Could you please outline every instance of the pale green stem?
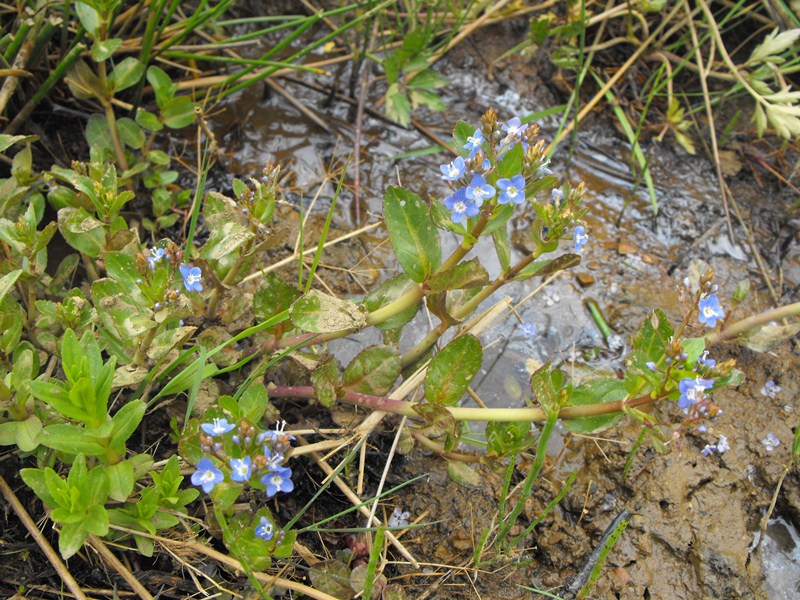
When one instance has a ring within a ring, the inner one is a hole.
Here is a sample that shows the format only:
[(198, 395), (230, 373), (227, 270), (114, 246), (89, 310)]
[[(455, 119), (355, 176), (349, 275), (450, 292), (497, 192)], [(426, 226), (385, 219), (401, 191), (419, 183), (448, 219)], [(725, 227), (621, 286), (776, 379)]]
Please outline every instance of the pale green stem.
[(732, 339), (753, 329), (767, 324), (773, 321), (779, 321), (786, 318), (800, 314), (800, 302), (776, 308), (741, 320), (721, 331), (711, 333), (706, 336), (706, 341), (709, 346), (728, 340)]
[(142, 363), (146, 355), (146, 353), (153, 341), (159, 328), (156, 326), (147, 331), (144, 335), (131, 362), (131, 367), (137, 367)]

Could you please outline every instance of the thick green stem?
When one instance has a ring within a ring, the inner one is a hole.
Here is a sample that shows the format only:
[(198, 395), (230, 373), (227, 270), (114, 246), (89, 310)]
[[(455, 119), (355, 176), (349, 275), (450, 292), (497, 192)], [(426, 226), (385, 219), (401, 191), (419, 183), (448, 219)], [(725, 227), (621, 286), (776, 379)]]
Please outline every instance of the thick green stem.
[(159, 328), (156, 326), (147, 331), (147, 332), (142, 339), (132, 360), (131, 365), (133, 367), (139, 366), (143, 361), (146, 355), (146, 353), (153, 341)]

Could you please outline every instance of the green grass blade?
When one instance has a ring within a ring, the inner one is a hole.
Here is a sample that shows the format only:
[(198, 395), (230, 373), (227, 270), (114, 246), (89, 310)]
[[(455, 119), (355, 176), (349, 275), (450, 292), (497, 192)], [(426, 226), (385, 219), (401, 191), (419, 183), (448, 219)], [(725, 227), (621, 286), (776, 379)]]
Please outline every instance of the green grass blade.
[(341, 191), (349, 162), (350, 160), (346, 161), (329, 209), (325, 221), (309, 272), (304, 292), (307, 294), (311, 287), (315, 273), (322, 255), (327, 238), (335, 207)]

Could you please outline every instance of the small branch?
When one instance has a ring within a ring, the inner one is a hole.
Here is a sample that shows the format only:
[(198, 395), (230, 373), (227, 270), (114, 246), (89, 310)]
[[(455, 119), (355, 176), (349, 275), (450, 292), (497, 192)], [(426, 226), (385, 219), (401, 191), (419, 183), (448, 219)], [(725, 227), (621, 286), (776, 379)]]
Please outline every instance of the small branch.
[(86, 596), (61, 559), (46, 539), (7, 483), (0, 475), (0, 491), (24, 526), (74, 597), (80, 600), (87, 600)]

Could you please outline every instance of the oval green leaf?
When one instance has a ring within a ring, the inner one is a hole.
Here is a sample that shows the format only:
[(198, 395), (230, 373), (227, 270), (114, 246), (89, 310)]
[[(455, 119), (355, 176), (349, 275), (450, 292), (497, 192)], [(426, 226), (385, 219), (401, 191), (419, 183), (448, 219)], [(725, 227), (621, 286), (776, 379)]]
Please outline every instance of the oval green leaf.
[(292, 322), (298, 327), (308, 332), (317, 333), (339, 332), (351, 329), (357, 330), (363, 328), (366, 324), (365, 313), (361, 307), (352, 302), (336, 298), (315, 290), (311, 290), (292, 304), (290, 311)]
[(390, 186), (384, 196), (384, 218), (395, 253), (406, 274), (414, 281), (421, 282), (441, 264), (441, 250), (437, 231), (432, 222), (428, 206), (414, 194), (402, 188)]
[(400, 375), (401, 369), (400, 358), (395, 350), (386, 346), (376, 346), (367, 348), (358, 354), (346, 368), (342, 376), (343, 388), (362, 393), (382, 396), (389, 391)]
[(430, 403), (450, 406), (455, 405), (464, 394), (481, 367), (482, 359), (482, 348), (480, 343), (474, 335), (466, 334), (455, 339), (434, 356), (429, 366), (425, 379), (425, 392), (426, 398)]

